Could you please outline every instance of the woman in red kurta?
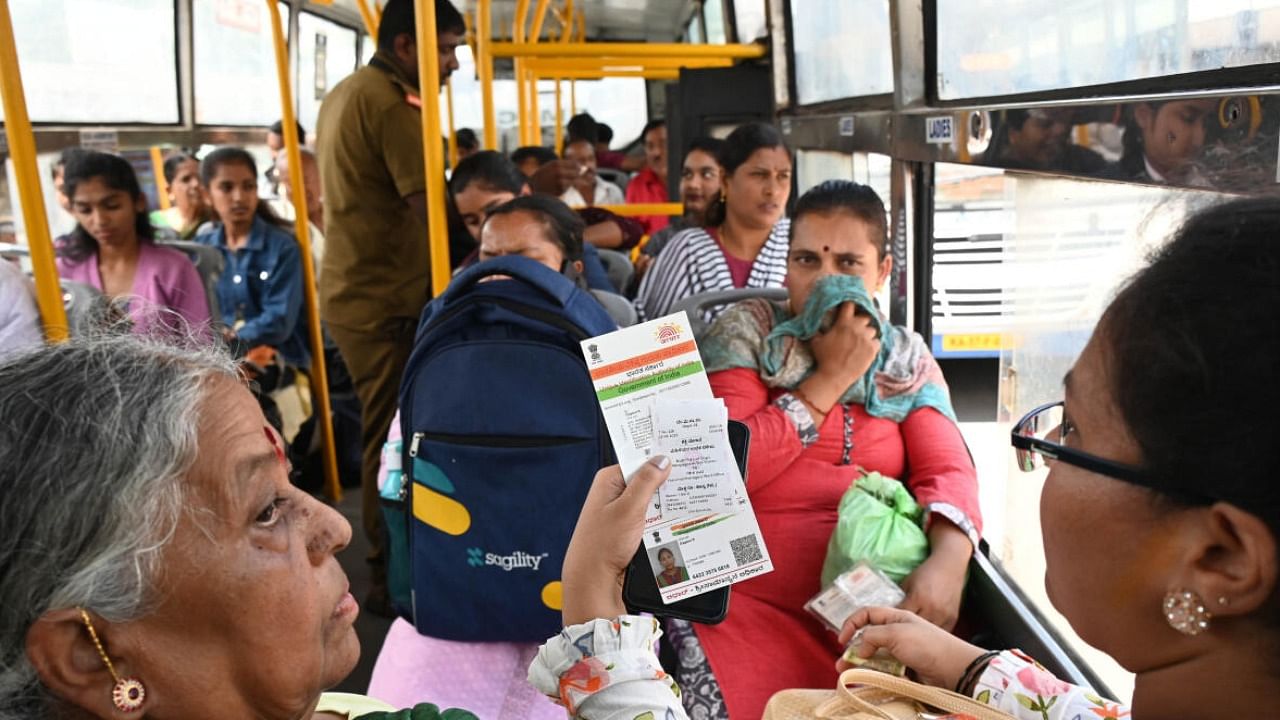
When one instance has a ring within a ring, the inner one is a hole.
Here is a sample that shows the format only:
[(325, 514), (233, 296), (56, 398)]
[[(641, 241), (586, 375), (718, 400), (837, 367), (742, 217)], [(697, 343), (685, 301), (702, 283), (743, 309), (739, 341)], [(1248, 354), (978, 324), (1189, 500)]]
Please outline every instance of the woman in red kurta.
[(954, 418), (940, 370), (919, 336), (887, 323), (870, 300), (891, 271), (883, 204), (870, 188), (845, 181), (829, 181), (810, 191), (796, 203), (788, 262), (789, 302), (747, 301), (723, 313), (702, 345), (713, 391), (726, 402), (730, 417), (744, 421), (752, 431), (748, 489), (775, 571), (735, 586), (728, 619), (718, 626), (694, 626), (695, 643), (685, 627), (672, 629), (683, 670), (706, 661), (680, 679), (692, 714), (741, 720), (758, 718), (769, 697), (784, 687), (831, 687), (837, 679), (833, 661), (843, 652), (835, 636), (802, 608), (820, 589), (820, 575), (840, 498), (863, 469), (903, 479), (928, 514), (929, 558), (902, 583), (908, 597), (903, 606), (948, 629), (955, 624), (968, 563), (980, 533), (976, 472)]

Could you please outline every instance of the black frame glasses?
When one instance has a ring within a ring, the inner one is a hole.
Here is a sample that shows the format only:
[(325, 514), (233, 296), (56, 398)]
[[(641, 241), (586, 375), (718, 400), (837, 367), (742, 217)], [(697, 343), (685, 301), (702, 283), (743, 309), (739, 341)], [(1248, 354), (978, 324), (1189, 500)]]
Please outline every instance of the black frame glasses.
[[(1036, 407), (1026, 414), (1014, 427), (1011, 433), (1011, 442), (1016, 451), (1018, 466), (1024, 472), (1034, 471), (1037, 467), (1035, 454), (1043, 455), (1046, 460), (1062, 462), (1089, 471), (1149, 488), (1157, 487), (1150, 475), (1141, 468), (1092, 455), (1040, 437), (1042, 427), (1047, 421), (1049, 411), (1064, 406), (1063, 400)], [(1043, 428), (1051, 431), (1057, 428)]]

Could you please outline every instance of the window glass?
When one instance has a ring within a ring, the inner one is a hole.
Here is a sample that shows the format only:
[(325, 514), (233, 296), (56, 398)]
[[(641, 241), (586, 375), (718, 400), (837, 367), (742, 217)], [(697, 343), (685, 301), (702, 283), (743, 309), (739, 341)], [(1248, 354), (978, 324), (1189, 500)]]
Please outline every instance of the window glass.
[(725, 23), (723, 0), (704, 0), (703, 6), (706, 28), (706, 41), (711, 44), (723, 44), (727, 41)]
[(375, 39), (368, 35), (364, 35), (361, 45), (361, 57), (360, 66), (367, 65), (372, 58), (377, 48)]
[(791, 0), (791, 21), (793, 29), (796, 85), (799, 104), (807, 104), (850, 97), (889, 93), (893, 91), (892, 56), (888, 0), (844, 0), (838, 3), (827, 0)]
[(734, 0), (735, 23), (738, 42), (750, 42), (767, 34), (766, 6), (764, 0)]
[[(998, 337), (1001, 375), (999, 412), (995, 422), (965, 422), (961, 426), (979, 469), (981, 506), (992, 557), (1075, 652), (1122, 702), (1132, 697), (1133, 677), (1109, 657), (1085, 644), (1050, 603), (1044, 587), (1045, 558), (1040, 527), (1040, 493), (1045, 475), (1024, 473), (1016, 467), (1008, 436), (1013, 424), (1035, 405), (1062, 398), (1062, 377), (1083, 348), (1103, 310), (1125, 278), (1141, 265), (1146, 254), (1165, 241), (1189, 212), (1217, 199), (1213, 193), (1055, 178), (941, 164), (935, 165), (934, 244), (934, 333)], [(973, 260), (956, 262), (963, 253)]]
[[(266, 7), (256, 0), (192, 0), (196, 123), (215, 125), (269, 125), (280, 118), (280, 99), (270, 21)], [(278, 2), (281, 19), (287, 37), (289, 7)]]
[(356, 68), (357, 46), (357, 34), (355, 30), (309, 13), (301, 13), (299, 17), (299, 35), (298, 42), (300, 62), (299, 75), (295, 91), (298, 99), (298, 119), (308, 131), (314, 130), (321, 100), (327, 92)]
[(179, 123), (174, 7), (173, 0), (117, 0), (108, 4), (95, 0), (15, 0), (9, 3), (29, 116), (32, 121), (96, 124), (115, 123)]
[(968, 2), (937, 2), (937, 37), (938, 94), (945, 99), (988, 96), (1077, 87), (1206, 70), (1280, 61), (1280, 0), (1223, 0), (1199, 2), (1184, 0), (1059, 0), (1055, 2), (1010, 3), (999, 0), (976, 0)]
[(688, 42), (695, 44), (702, 44), (704, 41), (701, 24), (699, 20), (699, 15), (695, 13), (688, 26), (687, 30)]

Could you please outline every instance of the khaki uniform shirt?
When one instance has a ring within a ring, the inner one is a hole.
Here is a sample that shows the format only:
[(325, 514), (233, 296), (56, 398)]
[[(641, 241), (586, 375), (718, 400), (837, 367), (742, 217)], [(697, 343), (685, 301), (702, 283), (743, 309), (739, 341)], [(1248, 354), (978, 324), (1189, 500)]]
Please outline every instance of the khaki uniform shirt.
[(417, 88), (380, 52), (371, 63), (340, 82), (324, 99), (317, 122), (317, 158), (323, 186), (326, 248), (322, 263), (321, 312), (328, 323), (358, 330), (373, 330), (383, 319), (417, 319), (430, 297), (430, 260), (426, 228), (402, 198), (426, 191), (420, 111)]

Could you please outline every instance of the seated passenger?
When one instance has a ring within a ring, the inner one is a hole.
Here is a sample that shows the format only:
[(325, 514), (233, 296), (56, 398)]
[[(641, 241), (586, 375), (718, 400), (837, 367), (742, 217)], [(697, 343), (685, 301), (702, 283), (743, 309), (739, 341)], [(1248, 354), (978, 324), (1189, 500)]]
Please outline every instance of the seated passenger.
[(600, 168), (623, 170), (627, 157), (624, 153), (612, 150), (610, 146), (614, 138), (614, 133), (611, 127), (605, 123), (597, 122), (596, 149), (597, 163)]
[[(784, 216), (790, 191), (792, 166), (790, 155), (777, 128), (761, 123), (750, 123), (739, 127), (726, 139), (721, 162), (724, 173), (722, 196), (707, 210), (706, 227), (689, 228), (675, 235), (645, 276), (638, 291), (636, 303), (642, 321), (668, 314), (678, 302), (701, 293), (738, 288), (781, 288), (787, 269), (789, 222)], [(718, 311), (714, 309), (706, 314), (712, 319)]]
[(33, 287), (18, 265), (0, 257), (0, 360), (10, 354), (42, 343), (44, 338), (40, 314), (35, 299)]
[[(680, 668), (680, 677), (699, 678), (699, 688), (685, 688), (691, 698), (717, 683), (730, 717), (758, 717), (771, 694), (786, 687), (832, 687), (836, 679), (831, 659), (842, 650), (826, 627), (803, 608), (821, 589), (822, 566), (842, 495), (867, 471), (902, 479), (926, 512), (931, 555), (902, 583), (908, 597), (902, 605), (949, 629), (956, 621), (969, 560), (980, 537), (977, 476), (958, 427), (942, 373), (921, 337), (889, 322), (872, 300), (892, 272), (884, 205), (871, 188), (848, 181), (827, 181), (803, 195), (795, 207), (786, 281), (789, 301), (747, 300), (722, 312), (700, 345), (713, 393), (725, 401), (731, 418), (746, 422), (752, 432), (749, 494), (775, 565), (775, 572), (735, 585), (731, 616), (721, 625), (671, 628), (688, 648), (695, 632), (707, 661)], [(805, 325), (812, 304), (838, 318), (827, 332)], [(789, 657), (764, 678), (758, 671), (758, 657)], [(771, 342), (784, 325), (797, 331), (781, 345)]]
[(462, 128), (456, 131), (456, 142), (459, 161), (480, 151), (480, 146), (479, 139), (475, 131), (469, 128)]
[(684, 211), (682, 216), (651, 235), (643, 247), (636, 264), (637, 277), (642, 278), (652, 262), (657, 257), (676, 234), (688, 228), (705, 226), (708, 207), (720, 196), (724, 174), (719, 158), (724, 146), (724, 141), (710, 137), (700, 137), (692, 142), (683, 160), (680, 187), (680, 197)]
[(543, 146), (525, 146), (516, 149), (511, 156), (511, 160), (526, 178), (530, 178), (543, 166), (558, 159), (553, 149)]
[[(267, 168), (264, 176), (272, 195), (279, 195), (279, 179), (277, 175), (276, 161), (279, 156), (285, 153), (285, 141), (283, 135), (283, 120), (278, 120), (269, 127), (265, 137), (265, 142), (272, 162)], [(295, 120), (295, 124), (298, 142), (300, 146), (305, 146), (307, 142), (307, 133), (301, 123)]]
[[(359, 643), (353, 624), (359, 611), (335, 555), (349, 543), (352, 529), (339, 512), (290, 485), (282, 439), (270, 428), (225, 352), (174, 349), (146, 339), (119, 336), (47, 345), (0, 362), (0, 470), (0, 529), (0, 715), (17, 719), (157, 717), (328, 719), (355, 717), (356, 699), (322, 693), (345, 678), (358, 661)], [(425, 704), (413, 711), (414, 720), (475, 720), (470, 713), (443, 715)], [(390, 706), (361, 698), (364, 720), (386, 720)]]
[[(309, 234), (317, 279), (319, 281), (319, 271), (324, 248), (324, 216), (323, 191), (315, 154), (307, 148), (300, 148), (303, 190), (309, 227)], [(271, 208), (281, 219), (289, 223), (294, 223), (296, 215), (292, 200), (293, 189), (289, 167), (288, 154), (281, 152), (275, 159), (276, 174), (280, 187), (280, 197), (270, 202)]]
[[(1200, 718), (1218, 720), (1267, 716), (1280, 690), (1280, 680), (1265, 657), (1277, 641), (1280, 487), (1273, 480), (1278, 457), (1280, 377), (1273, 369), (1280, 349), (1276, 310), (1279, 306), (1280, 201), (1252, 198), (1221, 205), (1192, 217), (1147, 266), (1128, 281), (1099, 321), (1093, 336), (1065, 380), (1066, 401), (1035, 409), (1015, 426), (1013, 441), (1021, 468), (1048, 467), (1040, 509), (1049, 596), (1080, 636), (1137, 675), (1133, 707), (1125, 707), (1053, 677), (1017, 651), (987, 652), (902, 609), (873, 608), (857, 612), (845, 626), (841, 642), (862, 629), (860, 653), (864, 658), (883, 648), (911, 668), (922, 681), (962, 692), (1021, 720), (1089, 718)], [(573, 702), (608, 706), (619, 716), (685, 717), (668, 681), (658, 673), (648, 624), (605, 622), (623, 614), (619, 582), (641, 535), (647, 500), (666, 477), (659, 457), (625, 484), (615, 467), (599, 473), (564, 562), (565, 633), (544, 647), (529, 676), (542, 691), (559, 696), (561, 684), (553, 668), (588, 665), (598, 646), (608, 649), (611, 666), (630, 670), (612, 677), (606, 668), (567, 694)], [(570, 638), (593, 637), (575, 652)], [(785, 664), (769, 661), (765, 678)], [(778, 657), (756, 653), (757, 666)], [(741, 607), (735, 595), (730, 620)], [(652, 680), (637, 671), (655, 668)]]
[(599, 205), (619, 205), (624, 203), (624, 195), (619, 187), (597, 177), (594, 143), (586, 139), (576, 139), (565, 145), (564, 158), (578, 165), (578, 176), (559, 198), (569, 206), (575, 208)]
[[(515, 165), (497, 152), (483, 151), (459, 163), (450, 180), (450, 188), (455, 205), (468, 231), (479, 242), (481, 229), (489, 211), (521, 195), (531, 194), (527, 182), (517, 171)], [(592, 241), (605, 241), (634, 234), (637, 226), (611, 213), (596, 208), (586, 212), (579, 212), (580, 216), (594, 215), (603, 218), (586, 228), (585, 237), (588, 241), (583, 250), (583, 274), (589, 289), (616, 292), (609, 280)], [(463, 262), (463, 268), (474, 262), (473, 258)]]
[(302, 368), (309, 367), (309, 349), (306, 339), (306, 323), (300, 319), (304, 293), (299, 247), (286, 227), (259, 198), (256, 165), (247, 151), (224, 146), (204, 157), (201, 169), (202, 182), (210, 196), (218, 222), (215, 228), (197, 237), (197, 242), (222, 249), (226, 267), (216, 287), (226, 337), (239, 354), (260, 346), (273, 347), (287, 363)]
[(163, 162), (163, 172), (167, 186), (171, 205), (170, 209), (151, 212), (151, 223), (157, 227), (171, 229), (180, 240), (193, 239), (201, 225), (213, 218), (200, 183), (199, 162), (192, 154), (182, 152), (170, 156)]
[[(645, 125), (641, 134), (644, 147), (645, 167), (628, 183), (626, 191), (626, 202), (630, 204), (645, 203), (668, 203), (667, 178), (668, 174), (667, 157), (667, 131), (665, 121), (660, 118), (650, 121)], [(671, 219), (667, 215), (638, 216), (646, 234), (652, 234), (666, 227)]]
[(71, 206), (70, 200), (65, 191), (65, 168), (75, 157), (88, 151), (80, 147), (67, 147), (60, 152), (59, 157), (51, 164), (51, 177), (55, 198), (59, 207), (65, 213), (58, 217), (55, 227), (51, 227), (51, 231), (55, 234), (55, 244), (65, 240), (66, 236), (74, 229), (76, 222)]
[(142, 334), (154, 332), (204, 333), (211, 319), (204, 285), (192, 261), (180, 251), (155, 245), (145, 199), (132, 166), (120, 156), (83, 150), (73, 156), (65, 169), (65, 190), (78, 226), (59, 243), (57, 263), (60, 277), (89, 285), (101, 291), (130, 316), (134, 332)]

